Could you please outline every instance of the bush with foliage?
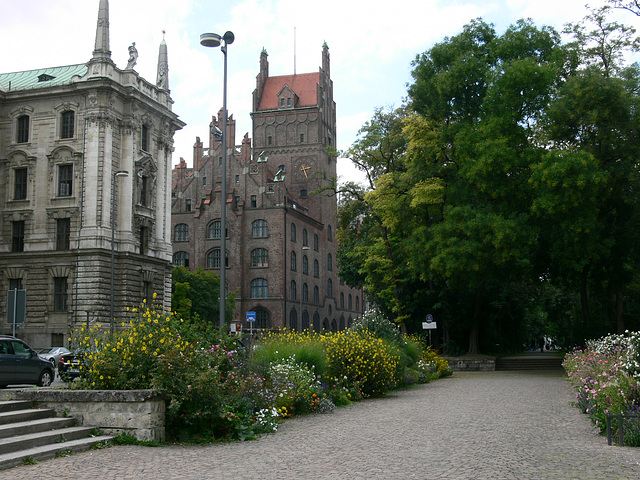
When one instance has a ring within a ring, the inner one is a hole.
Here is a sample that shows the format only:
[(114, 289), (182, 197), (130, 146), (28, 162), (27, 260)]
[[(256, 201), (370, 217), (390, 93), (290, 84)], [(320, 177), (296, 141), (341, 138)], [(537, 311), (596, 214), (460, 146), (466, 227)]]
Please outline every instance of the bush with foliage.
[[(629, 332), (625, 335), (610, 335), (600, 339), (587, 342), (587, 348), (566, 354), (563, 364), (570, 381), (577, 391), (577, 406), (590, 417), (596, 427), (603, 433), (606, 428), (606, 415), (612, 414), (635, 415), (625, 421), (625, 429), (629, 434), (625, 434), (625, 445), (640, 446), (640, 418), (636, 417), (640, 412), (640, 377), (638, 373), (637, 360), (639, 355), (638, 332)], [(614, 433), (618, 431), (617, 422), (612, 422)]]

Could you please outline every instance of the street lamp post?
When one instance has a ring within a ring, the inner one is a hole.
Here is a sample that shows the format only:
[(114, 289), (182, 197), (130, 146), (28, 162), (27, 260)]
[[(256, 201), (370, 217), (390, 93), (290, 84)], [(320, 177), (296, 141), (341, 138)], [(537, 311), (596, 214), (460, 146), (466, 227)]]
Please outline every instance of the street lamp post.
[(226, 317), (225, 313), (226, 305), (226, 228), (226, 200), (227, 195), (226, 188), (227, 145), (227, 46), (233, 43), (234, 39), (234, 34), (228, 30), (223, 36), (213, 33), (204, 33), (200, 35), (200, 45), (207, 47), (216, 47), (220, 46), (224, 56), (223, 99), (223, 114), (222, 145), (223, 153), (222, 157), (221, 184), (221, 249), (220, 256), (221, 260), (220, 279), (220, 291), (219, 326), (222, 330), (226, 324)]
[(309, 246), (305, 246), (303, 245), (301, 250), (300, 267), (300, 328), (302, 328), (303, 304), (303, 278), (304, 252), (311, 249)]
[[(115, 255), (115, 224), (116, 202), (115, 198), (116, 190), (116, 182), (118, 177), (124, 177), (128, 176), (128, 171), (118, 171), (113, 175), (112, 184), (112, 196), (111, 200), (112, 204), (111, 219), (111, 272), (110, 299), (110, 328), (112, 334), (115, 330), (114, 305), (114, 277)], [(87, 312), (88, 317), (89, 312)]]

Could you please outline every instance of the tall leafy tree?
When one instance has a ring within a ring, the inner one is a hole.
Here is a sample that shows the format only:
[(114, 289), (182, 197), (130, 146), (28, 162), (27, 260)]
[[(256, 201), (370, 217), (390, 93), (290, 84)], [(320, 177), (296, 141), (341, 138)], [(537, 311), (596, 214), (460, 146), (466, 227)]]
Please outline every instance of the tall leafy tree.
[[(172, 306), (174, 310), (185, 318), (197, 319), (217, 325), (219, 310), (220, 277), (214, 273), (200, 268), (193, 272), (185, 267), (175, 267), (172, 272)], [(226, 311), (230, 320), (235, 304), (235, 295), (231, 291), (226, 299), (227, 303)]]

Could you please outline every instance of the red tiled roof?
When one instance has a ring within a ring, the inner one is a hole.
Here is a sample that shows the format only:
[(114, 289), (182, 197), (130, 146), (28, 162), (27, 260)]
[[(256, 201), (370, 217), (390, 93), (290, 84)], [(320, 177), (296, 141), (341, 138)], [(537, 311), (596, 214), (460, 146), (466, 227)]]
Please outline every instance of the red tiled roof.
[(317, 93), (317, 85), (320, 81), (320, 73), (314, 73), (268, 77), (266, 81), (260, 105), (258, 110), (270, 110), (278, 108), (278, 95), (284, 87), (286, 85), (293, 90), (298, 97), (298, 101), (296, 107), (314, 106), (318, 104)]

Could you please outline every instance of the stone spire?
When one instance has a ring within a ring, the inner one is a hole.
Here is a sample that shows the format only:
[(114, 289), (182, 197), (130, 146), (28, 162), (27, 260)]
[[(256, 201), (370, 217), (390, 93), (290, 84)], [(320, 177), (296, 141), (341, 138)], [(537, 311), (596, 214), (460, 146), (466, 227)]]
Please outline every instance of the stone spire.
[(164, 37), (165, 31), (163, 31), (163, 39), (160, 45), (159, 50), (156, 86), (164, 90), (169, 90), (168, 69), (168, 61), (167, 48)]
[(111, 59), (111, 53), (109, 45), (109, 9), (108, 0), (100, 0), (98, 17), (96, 33), (95, 46), (93, 54), (93, 59)]

